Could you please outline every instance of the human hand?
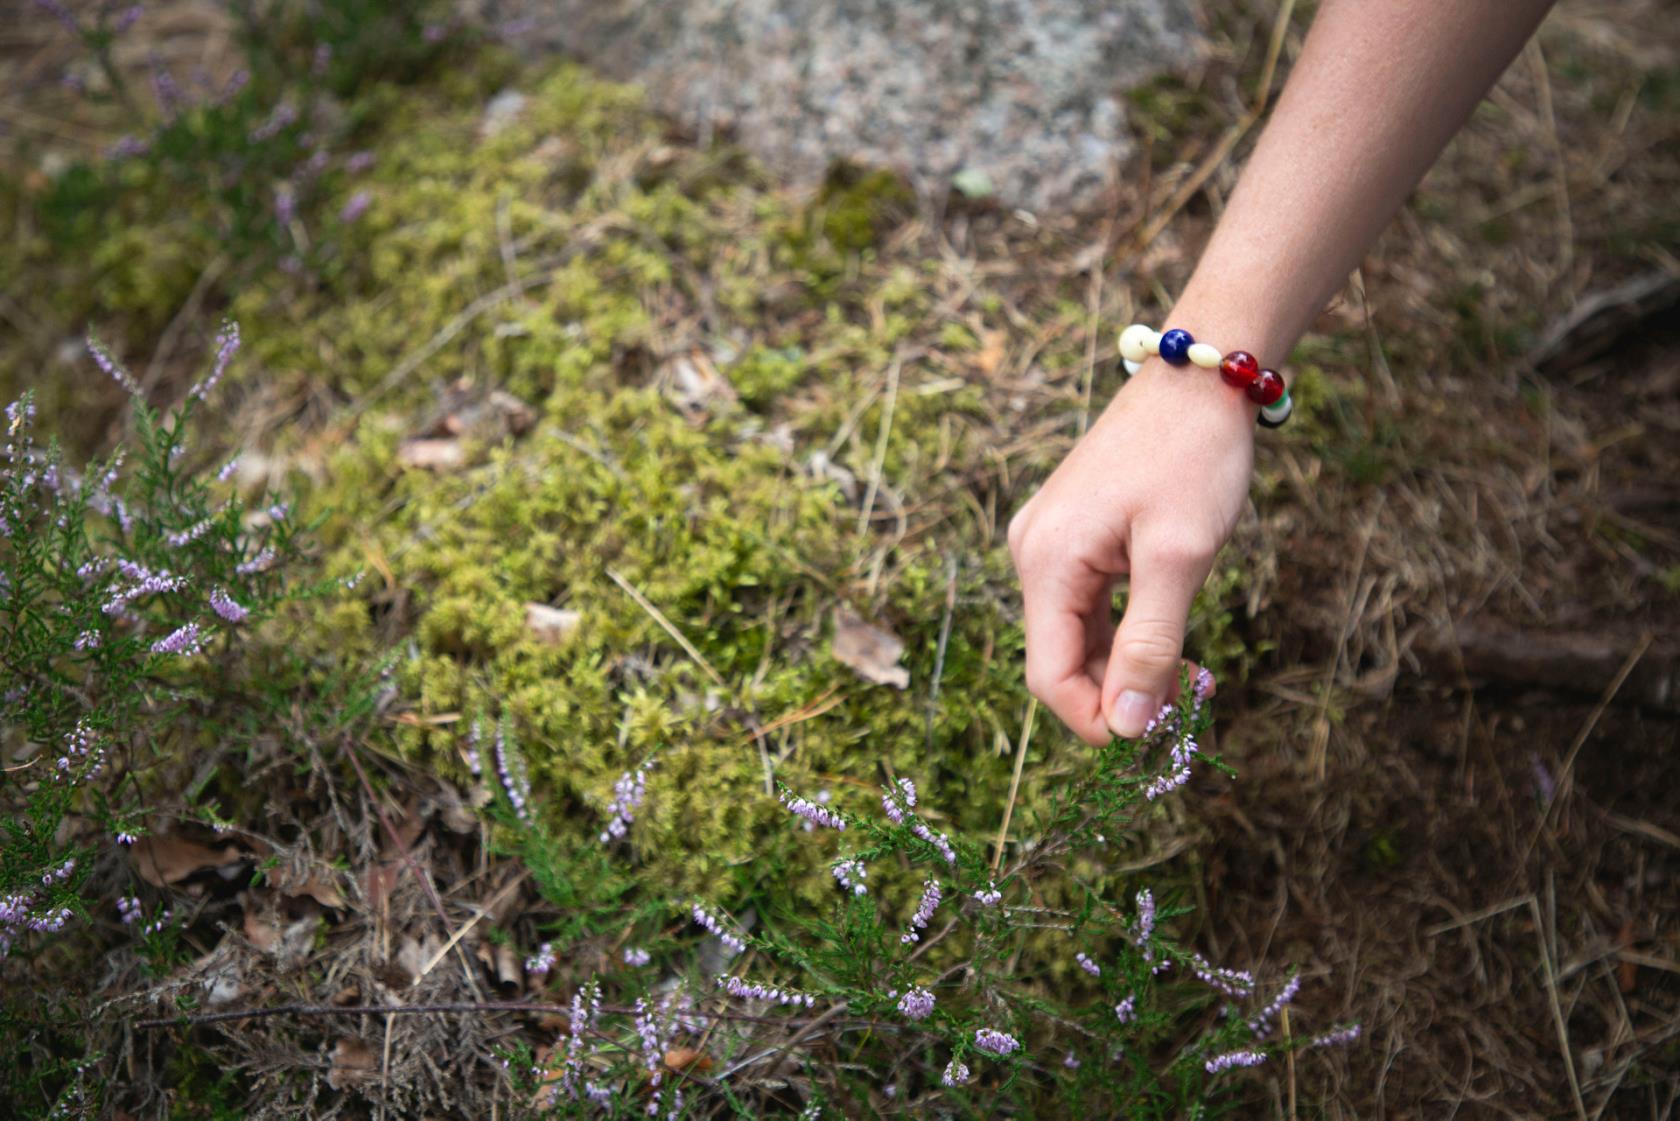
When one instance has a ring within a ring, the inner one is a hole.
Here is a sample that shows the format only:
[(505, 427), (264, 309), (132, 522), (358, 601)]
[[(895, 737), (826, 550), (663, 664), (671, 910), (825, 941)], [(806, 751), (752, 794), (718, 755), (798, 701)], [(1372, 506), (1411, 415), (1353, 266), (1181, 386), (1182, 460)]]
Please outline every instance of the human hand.
[[(1103, 744), (1113, 735), (1136, 736), (1175, 691), (1190, 606), (1246, 500), (1253, 461), (1254, 407), (1212, 372), (1194, 367), (1179, 369), (1153, 357), (1121, 390), (1089, 431), (1009, 524), (1008, 542), (1022, 584), (1026, 637), (1026, 679), (1029, 689), (1087, 742)], [(1130, 595), (1118, 630), (1112, 620), (1112, 587), (1122, 575), (1129, 577)]]

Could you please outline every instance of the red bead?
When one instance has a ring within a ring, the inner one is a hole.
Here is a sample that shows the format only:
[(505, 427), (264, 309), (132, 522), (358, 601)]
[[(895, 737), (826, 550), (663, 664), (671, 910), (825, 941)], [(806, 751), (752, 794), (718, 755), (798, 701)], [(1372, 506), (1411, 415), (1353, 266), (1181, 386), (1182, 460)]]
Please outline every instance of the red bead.
[(1245, 351), (1237, 350), (1224, 355), (1219, 367), (1221, 376), (1226, 383), (1240, 389), (1245, 389), (1254, 382), (1259, 372), (1258, 362), (1253, 355)]
[(1260, 369), (1255, 380), (1246, 387), (1247, 396), (1258, 405), (1265, 406), (1273, 404), (1282, 398), (1286, 388), (1283, 378), (1274, 369)]

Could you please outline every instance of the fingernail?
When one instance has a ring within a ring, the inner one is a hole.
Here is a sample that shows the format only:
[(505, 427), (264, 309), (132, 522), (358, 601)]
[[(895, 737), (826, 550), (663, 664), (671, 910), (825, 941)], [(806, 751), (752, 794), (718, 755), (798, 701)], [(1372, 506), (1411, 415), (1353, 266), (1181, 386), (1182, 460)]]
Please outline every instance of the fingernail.
[(1155, 710), (1154, 698), (1142, 691), (1128, 690), (1123, 692), (1117, 700), (1113, 709), (1112, 728), (1117, 735), (1130, 738), (1141, 734)]

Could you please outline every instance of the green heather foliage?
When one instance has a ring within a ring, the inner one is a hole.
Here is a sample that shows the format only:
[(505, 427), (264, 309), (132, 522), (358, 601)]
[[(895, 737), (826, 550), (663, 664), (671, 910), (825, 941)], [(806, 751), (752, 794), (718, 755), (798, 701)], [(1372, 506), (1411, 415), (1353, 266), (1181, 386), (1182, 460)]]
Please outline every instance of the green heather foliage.
[[(84, 957), (100, 953), (95, 928), (120, 922), (131, 929), (139, 956), (160, 971), (175, 959), (172, 917), (166, 907), (146, 908), (126, 891), (109, 895), (110, 872), (124, 848), (146, 836), (151, 812), (180, 779), (203, 736), (248, 737), (270, 702), (272, 683), (250, 659), (248, 636), (288, 598), (300, 540), (289, 510), (270, 495), (248, 504), (188, 437), (195, 413), (237, 349), (237, 331), (225, 331), (213, 372), (180, 407), (164, 415), (133, 399), (134, 449), (77, 472), (65, 464), (56, 445), (35, 440), (35, 404), (28, 395), (7, 408), (0, 476), (0, 722), (7, 767), (0, 788), (4, 809), (0, 848), (0, 959), (8, 975), (0, 1005), (0, 1082), (19, 1109), (52, 1102), (71, 1113), (95, 1108), (99, 1085), (82, 1077), (94, 1056), (78, 1058), (87, 990), (59, 984), (61, 970), (87, 972)], [(199, 793), (213, 803), (211, 776), (199, 775)], [(38, 986), (12, 982), (28, 975), (45, 982)], [(101, 365), (112, 362), (93, 344)]]
[[(930, 805), (945, 797), (900, 776), (859, 813), (836, 810), (831, 799), (781, 790), (783, 828), (832, 873), (827, 895), (816, 901), (770, 892), (743, 924), (710, 901), (668, 895), (664, 907), (627, 909), (629, 947), (600, 974), (561, 969), (572, 997), (569, 1027), (545, 1059), (520, 1046), (505, 1051), (513, 1078), (546, 1117), (751, 1115), (722, 1078), (694, 1077), (663, 1059), (704, 1041), (712, 1070), (742, 1071), (774, 1055), (795, 1070), (806, 1117), (831, 1104), (840, 1117), (939, 1109), (961, 1117), (1094, 1115), (1166, 1119), (1224, 1114), (1235, 1067), (1265, 1064), (1284, 1052), (1348, 1043), (1357, 1027), (1278, 1038), (1279, 1017), (1299, 988), (1295, 976), (1260, 984), (1250, 971), (1223, 968), (1176, 944), (1165, 923), (1189, 909), (1159, 901), (1147, 887), (1116, 898), (1080, 873), (1136, 839), (1152, 803), (1175, 796), (1203, 760), (1196, 741), (1211, 725), (1205, 672), (1139, 741), (1117, 741), (1096, 753), (1089, 773), (1025, 816), (1018, 856), (997, 867), (985, 848), (941, 831)], [(599, 957), (575, 951), (579, 917), (600, 901), (578, 898), (573, 878), (553, 872), (602, 860), (647, 865), (617, 848), (617, 837), (635, 837), (651, 768), (625, 774), (616, 787), (612, 822), (592, 854), (561, 855), (541, 819), (525, 824), (525, 790), (512, 742), (498, 736), (493, 755), (506, 780), (502, 808), (546, 894), (564, 906), (564, 923), (527, 966), (538, 973)], [(698, 949), (669, 937), (672, 910), (708, 935)], [(649, 964), (679, 981), (649, 992)], [(1045, 906), (1046, 895), (1069, 897), (1063, 906)]]

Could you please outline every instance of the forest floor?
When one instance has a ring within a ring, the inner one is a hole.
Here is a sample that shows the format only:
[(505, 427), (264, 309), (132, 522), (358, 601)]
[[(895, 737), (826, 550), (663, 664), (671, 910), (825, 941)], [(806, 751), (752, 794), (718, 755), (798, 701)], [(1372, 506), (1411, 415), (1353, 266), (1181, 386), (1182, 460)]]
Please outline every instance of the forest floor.
[[(323, 524), (323, 572), (371, 571), (376, 590), (358, 612), (314, 617), (305, 644), (423, 651), (394, 678), (379, 768), (411, 789), (402, 835), (435, 864), (452, 916), (472, 915), (489, 898), (523, 945), (543, 907), (511, 861), (450, 817), (464, 787), (455, 727), (496, 695), (544, 733), (620, 745), (532, 765), (561, 808), (599, 804), (630, 750), (688, 737), (657, 781), (756, 785), (764, 743), (780, 765), (862, 786), (879, 777), (859, 743), (892, 735), (975, 810), (957, 826), (992, 830), (1028, 709), (1019, 678), (1018, 601), (1001, 529), (1117, 386), (1114, 330), (1160, 309), (1185, 278), (1240, 165), (1271, 24), (1265, 12), (1233, 18), (1202, 70), (1135, 95), (1141, 154), (1115, 195), (1088, 215), (1022, 215), (977, 199), (919, 206), (889, 179), (846, 172), (815, 192), (771, 183), (735, 150), (677, 135), (616, 88), (504, 61), (496, 77), (460, 76), (362, 133), (375, 155), (371, 210), (313, 277), (109, 238), (65, 256), (41, 223), (51, 153), (95, 146), (59, 88), (50, 40), (8, 29), (6, 208), (21, 230), (0, 274), (0, 380), (38, 386), (87, 447), (122, 436), (121, 397), (61, 354), (92, 319), (161, 389), (187, 384), (220, 315), (237, 314), (253, 353), (224, 430), (269, 477), (300, 479)], [(1152, 856), (1198, 905), (1188, 938), (1218, 958), (1306, 963), (1305, 1003), (1367, 1029), (1357, 1048), (1253, 1076), (1254, 1116), (1671, 1118), (1680, 1095), (1680, 254), (1680, 28), (1661, 4), (1563, 5), (1504, 79), (1295, 355), (1300, 416), (1260, 441), (1253, 499), (1199, 609), (1191, 652), (1221, 667), (1217, 748), (1242, 777), (1177, 805), (1179, 842)], [(400, 879), (372, 814), (347, 836), (326, 821), (360, 796), (274, 760), (261, 769), (292, 792), (283, 813), (374, 885), (380, 908), (340, 921), (335, 945), (401, 938), (398, 914), (434, 906)], [(722, 807), (655, 819), (646, 860), (687, 886), (734, 876), (763, 820)], [(884, 701), (818, 651), (838, 603), (904, 637), (912, 688)], [(519, 481), (599, 471), (633, 478), (652, 514), (613, 526), (552, 498), (553, 534), (512, 540), (532, 517)], [(578, 609), (590, 658), (519, 638), (528, 600)], [(1079, 758), (1074, 740), (1039, 717), (1026, 788), (1040, 793)], [(263, 1076), (295, 1060), (304, 1043), (250, 1032), (217, 1043)], [(250, 895), (203, 904), (246, 935), (284, 926)], [(748, 716), (706, 700), (709, 676), (763, 685)], [(592, 341), (586, 389), (568, 389), (562, 374), (578, 326)], [(727, 496), (685, 523), (671, 478)], [(694, 637), (700, 667), (671, 645), (642, 598)], [(504, 132), (484, 110), (502, 85), (526, 96)], [(686, 829), (713, 855), (680, 861), (657, 850)], [(752, 628), (719, 609), (751, 585)], [(143, 236), (174, 237), (182, 228), (151, 214)], [(527, 267), (552, 278), (556, 294), (520, 282)], [(701, 749), (737, 744), (722, 770)], [(1304, 24), (1284, 36), (1284, 73)]]

